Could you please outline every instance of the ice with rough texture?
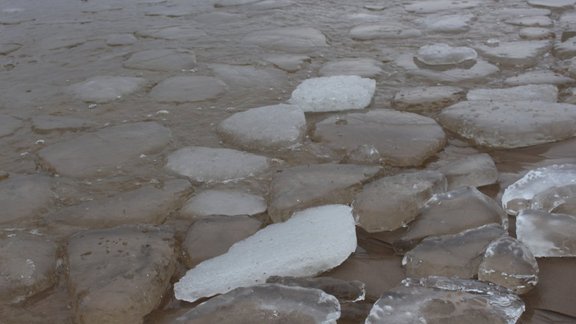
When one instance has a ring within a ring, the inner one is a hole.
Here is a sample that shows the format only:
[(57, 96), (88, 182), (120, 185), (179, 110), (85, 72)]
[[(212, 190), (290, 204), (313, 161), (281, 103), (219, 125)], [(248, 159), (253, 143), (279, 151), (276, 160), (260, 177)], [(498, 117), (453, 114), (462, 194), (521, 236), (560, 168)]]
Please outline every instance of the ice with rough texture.
[(135, 92), (141, 89), (146, 85), (147, 81), (143, 78), (133, 77), (105, 76), (96, 76), (79, 83), (68, 86), (65, 90), (77, 99), (87, 102), (101, 103), (105, 103), (113, 101)]
[(543, 8), (539, 8), (527, 7), (529, 8), (521, 7), (505, 7), (499, 8), (500, 10), (493, 12), (494, 14), (508, 18), (513, 17), (519, 17), (540, 16), (549, 16), (553, 12), (549, 9)]
[(358, 225), (369, 232), (392, 231), (404, 226), (418, 216), (419, 211), (430, 198), (436, 193), (445, 192), (447, 187), (446, 179), (441, 173), (434, 171), (420, 171), (422, 172), (405, 173), (397, 175), (385, 177), (365, 185), (361, 192), (357, 195), (353, 203), (353, 209)]
[(131, 55), (123, 64), (124, 67), (132, 69), (137, 69), (157, 71), (170, 71), (175, 72), (192, 69), (196, 64), (196, 56), (192, 51), (180, 49), (151, 49), (153, 50), (148, 50), (137, 52)]
[(188, 8), (181, 6), (172, 6), (170, 7), (158, 7), (147, 10), (145, 13), (146, 16), (161, 16), (168, 17), (172, 18), (177, 17), (189, 16), (197, 12), (192, 8)]
[[(505, 189), (501, 199), (503, 207), (509, 215), (517, 215), (521, 210), (532, 208), (532, 202), (537, 196), (550, 190), (557, 190), (560, 188), (572, 186), (576, 185), (576, 165), (572, 164), (564, 164), (560, 165), (551, 165), (531, 170), (520, 179)], [(553, 208), (561, 204), (560, 200), (556, 206), (550, 206)], [(554, 199), (554, 193), (550, 199)]]
[(321, 143), (339, 152), (345, 154), (354, 151), (362, 145), (373, 145), (380, 154), (382, 163), (398, 166), (419, 166), (445, 146), (445, 134), (441, 127), (433, 119), (413, 113), (396, 111), (391, 109), (379, 109), (363, 113), (352, 113), (333, 116), (319, 122), (316, 125), (312, 138)]
[(248, 216), (237, 216), (233, 217), (212, 215), (212, 216), (198, 219), (191, 225), (182, 244), (182, 249), (186, 255), (184, 259), (187, 266), (192, 267), (204, 261), (223, 254), (235, 243), (245, 239), (257, 232), (261, 228), (262, 223), (256, 219)]
[(260, 196), (241, 191), (223, 190), (207, 190), (198, 193), (188, 201), (180, 210), (180, 215), (184, 217), (191, 218), (201, 217), (215, 215), (235, 216), (242, 215), (256, 215), (265, 212), (267, 208), (266, 202), (264, 198)]
[(319, 72), (320, 76), (352, 75), (355, 75), (368, 78), (373, 78), (382, 73), (382, 63), (376, 60), (369, 58), (358, 58), (354, 59), (345, 59), (329, 62), (323, 65)]
[(162, 81), (150, 91), (150, 95), (156, 100), (160, 102), (168, 102), (181, 103), (201, 101), (215, 99), (226, 91), (227, 87), (225, 83), (217, 78), (205, 76), (175, 76)]
[(273, 221), (278, 222), (285, 220), (296, 210), (324, 204), (335, 203), (347, 204), (353, 201), (354, 193), (361, 185), (379, 172), (381, 168), (377, 166), (368, 166), (348, 164), (318, 164), (298, 166), (283, 170), (274, 176), (271, 183), (269, 198), (270, 203), (268, 213)]
[(80, 38), (63, 34), (58, 34), (53, 36), (49, 36), (40, 40), (39, 45), (40, 49), (47, 50), (70, 49), (81, 45), (85, 43), (87, 39), (83, 37)]
[(0, 115), (0, 137), (2, 137), (7, 136), (12, 134), (22, 126), (22, 121), (18, 119), (11, 116), (5, 115)]
[(277, 284), (266, 284), (262, 285), (235, 289), (223, 295), (210, 299), (175, 319), (173, 323), (199, 324), (220, 323), (225, 324), (248, 323), (268, 323), (272, 324), (291, 323), (303, 323), (336, 324), (341, 314), (339, 301), (334, 297), (318, 289), (286, 286)]
[(40, 115), (32, 117), (31, 121), (33, 130), (38, 133), (60, 132), (69, 131), (76, 131), (96, 127), (98, 124), (87, 119), (61, 116)]
[(171, 26), (137, 31), (136, 35), (140, 37), (157, 39), (178, 40), (184, 41), (191, 40), (197, 40), (208, 35), (202, 30), (194, 26), (190, 25), (180, 25), (178, 26)]
[(310, 52), (316, 49), (328, 46), (325, 35), (323, 33), (316, 29), (308, 27), (286, 27), (284, 28), (272, 29), (252, 32), (243, 39), (244, 42), (254, 44), (266, 49), (279, 50), (292, 53), (305, 53)]
[(162, 224), (170, 213), (177, 208), (191, 191), (191, 184), (185, 180), (172, 180), (165, 183), (160, 189), (151, 185), (145, 186), (135, 190), (121, 193), (109, 198), (91, 201), (63, 208), (46, 218), (49, 222), (92, 228), (104, 228), (127, 224)]
[(464, 101), (446, 108), (439, 114), (439, 122), (446, 128), (472, 141), (476, 144), (496, 148), (517, 148), (558, 141), (572, 137), (576, 135), (576, 105), (535, 101), (510, 101), (506, 102), (486, 101)]
[(281, 104), (277, 105), (254, 108), (241, 112), (236, 113), (220, 123), (217, 130), (219, 134), (225, 141), (239, 146), (248, 150), (262, 151), (284, 149), (292, 148), (300, 143), (304, 135), (306, 128), (306, 121), (304, 113), (299, 107), (290, 105)]
[(495, 283), (507, 288), (518, 294), (523, 294), (529, 291), (536, 286), (538, 279), (539, 268), (535, 258), (527, 246), (514, 238), (508, 236), (504, 236), (490, 243), (486, 250), (478, 271), (478, 279), (484, 281)]
[(551, 210), (551, 212), (558, 213), (568, 214), (572, 215), (576, 215), (576, 196), (571, 196), (570, 198), (566, 198), (564, 202), (560, 205)]
[(263, 0), (219, 0), (215, 2), (214, 6), (217, 7), (226, 7), (243, 5), (255, 3)]
[(528, 247), (535, 257), (576, 257), (576, 216), (572, 215), (549, 213), (544, 211), (530, 210), (521, 210), (516, 219), (516, 228), (517, 238)]
[(23, 46), (22, 45), (17, 43), (0, 43), (0, 55), (6, 55), (18, 50), (19, 49)]
[(230, 13), (222, 11), (209, 11), (211, 12), (202, 13), (194, 17), (194, 21), (204, 24), (205, 26), (212, 25), (218, 25), (232, 22), (236, 22), (246, 18), (246, 16), (242, 14)]
[(174, 272), (176, 261), (173, 233), (168, 228), (139, 225), (137, 226), (124, 226), (103, 230), (92, 230), (78, 232), (70, 238), (67, 245), (68, 275), (68, 284), (76, 323), (92, 324), (105, 323), (143, 323), (144, 316), (159, 306), (169, 285), (169, 281)]
[(0, 302), (11, 303), (16, 303), (21, 302), (27, 298), (48, 288), (57, 282), (57, 245), (53, 242), (45, 237), (23, 233), (12, 233), (4, 235), (0, 231)]
[(210, 67), (213, 71), (216, 77), (222, 80), (232, 89), (240, 89), (241, 91), (261, 89), (267, 90), (274, 89), (282, 89), (287, 87), (287, 80), (286, 73), (274, 68), (257, 68), (253, 66), (247, 66), (224, 64), (210, 64)]
[(435, 68), (440, 67), (448, 69), (448, 68), (452, 68), (466, 64), (471, 64), (475, 63), (478, 55), (474, 49), (467, 47), (453, 47), (444, 43), (436, 43), (431, 45), (427, 45), (420, 47), (415, 56), (415, 59), (426, 67)]
[(295, 72), (301, 69), (305, 62), (310, 62), (310, 57), (306, 55), (290, 54), (279, 54), (275, 55), (269, 56), (265, 58), (266, 61), (271, 63), (277, 67), (285, 71), (290, 72)]
[(554, 31), (548, 28), (532, 27), (525, 27), (527, 28), (522, 28), (518, 33), (521, 39), (532, 40), (539, 40), (550, 39), (555, 37), (555, 35)]
[(136, 37), (131, 33), (127, 33), (125, 34), (117, 34), (109, 35), (106, 39), (106, 44), (109, 46), (122, 46), (135, 44), (138, 41)]
[(575, 82), (575, 80), (571, 78), (555, 72), (548, 70), (535, 70), (522, 73), (518, 75), (510, 77), (504, 80), (504, 84), (512, 86), (524, 85), (533, 84), (545, 84), (564, 85), (571, 84)]
[(332, 76), (330, 77), (321, 77), (304, 80), (292, 93), (290, 103), (299, 107), (306, 112), (321, 112), (360, 109), (366, 108), (371, 102), (376, 88), (376, 83), (374, 80), (357, 76)]
[(478, 81), (498, 72), (500, 68), (479, 58), (473, 66), (456, 67), (448, 70), (438, 70), (426, 68), (422, 68), (421, 64), (417, 64), (414, 59), (414, 55), (410, 53), (396, 57), (395, 64), (405, 69), (408, 74), (435, 81), (458, 83), (466, 81)]
[(38, 152), (43, 167), (62, 175), (77, 177), (88, 177), (106, 173), (116, 171), (125, 163), (136, 160), (142, 154), (148, 154), (156, 152), (164, 148), (171, 138), (171, 133), (169, 129), (155, 122), (138, 122), (103, 128), (95, 132), (85, 134), (47, 146)]
[(543, 210), (550, 212), (559, 213), (576, 214), (575, 206), (576, 200), (576, 184), (571, 184), (564, 186), (554, 186), (535, 195), (533, 199), (532, 198), (530, 207), (525, 209)]
[(319, 289), (335, 297), (342, 302), (351, 302), (362, 301), (365, 297), (365, 284), (357, 280), (350, 281), (329, 277), (303, 278), (274, 276), (267, 279), (267, 283), (281, 284), (287, 286), (309, 288)]
[(368, 164), (372, 164), (372, 165), (381, 163), (382, 159), (379, 151), (374, 145), (370, 144), (362, 144), (355, 149), (347, 153), (342, 162), (349, 163)]
[(385, 293), (375, 304), (366, 320), (365, 324), (432, 323), (515, 324), (525, 310), (525, 304), (519, 297), (502, 287), (490, 283), (486, 283), (474, 280), (458, 279), (453, 279), (441, 277), (430, 277), (419, 279), (405, 279), (401, 286)]
[(0, 181), (0, 204), (1, 208), (0, 219), (0, 224), (14, 222), (28, 219), (39, 216), (47, 209), (56, 197), (56, 195), (52, 189), (52, 182), (49, 177), (38, 175), (10, 175), (7, 179)]
[(442, 108), (449, 106), (457, 102), (465, 96), (465, 90), (461, 88), (448, 86), (433, 86), (431, 87), (418, 87), (402, 89), (394, 95), (392, 103), (394, 107), (399, 110), (414, 112), (429, 112), (439, 110)]
[(178, 150), (170, 154), (167, 158), (166, 169), (181, 175), (187, 177), (196, 182), (219, 182), (234, 181), (253, 176), (266, 170), (269, 166), (270, 161), (266, 157), (236, 150), (223, 148), (212, 148), (206, 147), (190, 146)]
[(367, 25), (362, 25), (354, 27), (350, 32), (350, 37), (355, 40), (359, 40), (364, 41), (368, 40), (385, 39), (402, 39), (415, 38), (421, 36), (422, 32), (416, 29), (405, 26), (398, 25), (384, 24), (371, 24)]
[(570, 59), (576, 56), (576, 37), (572, 37), (564, 41), (556, 41), (554, 47), (554, 56), (558, 58), (563, 60)]
[(424, 240), (414, 248), (406, 253), (402, 263), (405, 268), (408, 277), (419, 277), (436, 276), (457, 277), (467, 279), (471, 279), (477, 276), (482, 257), (485, 253), (486, 249), (491, 242), (507, 234), (506, 230), (497, 224), (488, 224), (480, 227), (463, 231), (459, 233), (439, 236), (429, 237)]
[(475, 15), (471, 14), (464, 15), (431, 15), (417, 21), (428, 31), (434, 32), (449, 33), (459, 33), (468, 31), (472, 22), (476, 19)]
[(411, 13), (424, 14), (434, 13), (439, 12), (450, 10), (458, 10), (474, 8), (480, 4), (480, 1), (474, 0), (461, 1), (445, 0), (428, 0), (426, 1), (419, 1), (408, 4), (404, 6), (405, 10)]
[(552, 19), (547, 16), (542, 16), (534, 15), (536, 16), (531, 16), (512, 18), (505, 21), (507, 23), (513, 25), (525, 27), (552, 27), (554, 23)]
[(403, 250), (407, 248), (411, 248), (426, 237), (459, 233), (465, 230), (475, 228), (483, 225), (495, 223), (507, 228), (507, 216), (496, 202), (473, 187), (462, 187), (446, 193), (440, 193), (433, 196), (420, 211), (420, 215), (413, 222), (409, 224), (408, 229), (394, 244), (397, 248)]
[(226, 254), (203, 262), (189, 271), (174, 285), (175, 298), (192, 302), (200, 298), (228, 292), (239, 287), (246, 287), (263, 283), (271, 276), (293, 276), (298, 277), (313, 276), (337, 266), (347, 259), (351, 253), (355, 251), (357, 245), (354, 219), (350, 207), (343, 205), (326, 205), (305, 210), (297, 213), (284, 223), (272, 224), (246, 239), (233, 245)]
[(485, 45), (479, 45), (475, 48), (489, 61), (496, 64), (518, 67), (527, 67), (535, 65), (541, 60), (541, 56), (548, 52), (552, 46), (551, 42), (547, 40), (542, 40), (538, 41), (526, 41), (500, 42), (497, 46), (493, 47)]
[(483, 153), (481, 154), (471, 155), (447, 164), (439, 168), (438, 171), (442, 172), (446, 177), (448, 182), (448, 190), (453, 190), (459, 187), (470, 186), (479, 187), (496, 183), (498, 180), (498, 171), (494, 161), (489, 154)]
[(525, 85), (507, 88), (489, 89), (472, 89), (467, 94), (467, 100), (509, 101), (541, 101), (555, 103), (558, 99), (558, 89), (555, 85), (541, 84), (537, 84), (533, 85)]
[(576, 88), (572, 87), (571, 88), (565, 89), (563, 94), (566, 96), (563, 98), (563, 102), (572, 104), (576, 104)]
[(564, 9), (573, 8), (576, 3), (576, 1), (574, 0), (527, 0), (528, 4), (539, 7), (544, 7), (554, 9)]
[(346, 260), (343, 264), (325, 274), (331, 277), (349, 281), (360, 280), (365, 283), (366, 293), (365, 299), (369, 301), (373, 301), (379, 298), (382, 293), (396, 286), (405, 278), (405, 274), (401, 266), (401, 257), (389, 255), (379, 255), (363, 253), (354, 253), (351, 257)]
[(264, 0), (254, 4), (252, 8), (262, 10), (279, 9), (291, 6), (295, 4), (296, 3), (290, 0)]

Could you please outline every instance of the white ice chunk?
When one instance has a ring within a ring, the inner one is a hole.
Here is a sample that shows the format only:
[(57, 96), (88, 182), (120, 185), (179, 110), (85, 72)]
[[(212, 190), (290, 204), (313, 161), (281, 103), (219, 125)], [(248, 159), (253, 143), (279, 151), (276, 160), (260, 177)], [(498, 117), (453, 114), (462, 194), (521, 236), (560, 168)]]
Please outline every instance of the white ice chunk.
[(201, 298), (227, 292), (239, 287), (245, 287), (265, 283), (269, 276), (293, 276), (297, 277), (312, 276), (335, 267), (342, 263), (355, 250), (357, 245), (354, 220), (351, 208), (344, 205), (326, 205), (319, 207), (311, 208), (297, 213), (284, 223), (270, 225), (248, 238), (233, 245), (226, 254), (203, 262), (189, 271), (174, 285), (176, 299), (192, 302)]
[(318, 112), (337, 111), (355, 109), (363, 109), (369, 105), (375, 92), (376, 86), (375, 80), (364, 78), (357, 76), (334, 76), (330, 77), (313, 78), (304, 81), (294, 90), (290, 99), (290, 103), (298, 106), (306, 112)]
[(531, 201), (539, 194), (553, 188), (563, 187), (572, 185), (576, 185), (576, 165), (572, 164), (564, 164), (562, 165), (554, 165), (538, 168), (530, 171), (518, 181), (506, 188), (502, 196), (502, 205), (508, 214), (514, 215), (518, 214), (521, 210), (530, 207)]

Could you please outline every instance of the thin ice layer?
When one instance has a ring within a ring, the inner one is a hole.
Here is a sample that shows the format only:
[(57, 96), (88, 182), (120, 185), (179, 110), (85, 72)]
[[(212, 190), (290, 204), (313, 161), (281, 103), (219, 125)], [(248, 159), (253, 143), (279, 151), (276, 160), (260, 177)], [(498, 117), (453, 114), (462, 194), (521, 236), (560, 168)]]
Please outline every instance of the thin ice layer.
[(226, 294), (210, 299), (177, 318), (174, 323), (200, 324), (205, 323), (233, 324), (238, 323), (305, 323), (334, 324), (340, 317), (340, 304), (336, 298), (318, 289), (298, 287), (293, 287), (277, 284), (266, 284), (244, 288), (238, 288)]
[(516, 220), (516, 230), (518, 239), (528, 247), (535, 257), (576, 257), (576, 216), (561, 214), (553, 214), (542, 211), (528, 210), (522, 210)]
[(494, 240), (505, 235), (506, 230), (497, 224), (488, 224), (477, 228), (466, 230), (457, 234), (444, 235), (426, 238), (418, 245), (413, 249), (407, 252), (402, 260), (408, 277), (424, 277), (432, 275), (465, 278), (474, 278), (478, 273), (479, 266), (482, 260), (482, 257), (488, 245)]
[(343, 205), (327, 205), (305, 210), (297, 213), (284, 223), (270, 225), (248, 238), (232, 246), (226, 254), (203, 262), (186, 273), (174, 287), (176, 299), (192, 302), (201, 298), (227, 292), (239, 287), (245, 287), (263, 283), (271, 276), (293, 276), (297, 277), (312, 276), (335, 267), (342, 263), (356, 248), (355, 222), (350, 207)]
[(420, 279), (406, 279), (402, 281), (402, 285), (385, 293), (375, 304), (366, 320), (365, 324), (430, 323), (487, 323), (514, 324), (524, 311), (525, 307), (521, 299), (506, 289), (499, 286), (474, 280), (452, 279), (441, 277), (429, 277)]
[(505, 189), (502, 199), (502, 206), (508, 214), (516, 215), (522, 210), (530, 207), (533, 199), (538, 195), (553, 188), (557, 188), (564, 187), (576, 184), (576, 165), (572, 164), (565, 164), (561, 165), (554, 165), (538, 168), (530, 171), (523, 177)]
[(535, 258), (527, 246), (516, 239), (508, 236), (504, 236), (494, 241), (487, 247), (478, 271), (478, 279), (498, 284), (511, 290), (518, 294), (526, 293), (536, 286), (538, 279), (539, 268)]

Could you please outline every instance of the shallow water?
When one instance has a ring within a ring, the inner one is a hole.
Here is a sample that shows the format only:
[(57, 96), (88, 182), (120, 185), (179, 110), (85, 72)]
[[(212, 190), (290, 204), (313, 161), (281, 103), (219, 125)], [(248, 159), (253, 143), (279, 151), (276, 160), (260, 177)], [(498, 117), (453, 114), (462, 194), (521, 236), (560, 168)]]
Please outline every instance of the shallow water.
[[(0, 224), (1, 237), (19, 232), (37, 232), (57, 242), (60, 263), (53, 286), (16, 305), (0, 305), (0, 323), (74, 323), (73, 299), (67, 279), (66, 242), (72, 234), (87, 228), (46, 221), (48, 216), (82, 202), (103, 199), (149, 184), (156, 185), (178, 177), (163, 168), (167, 156), (181, 147), (194, 146), (238, 148), (228, 143), (223, 143), (217, 133), (217, 124), (232, 114), (250, 108), (285, 103), (302, 80), (317, 76), (323, 64), (341, 59), (370, 58), (382, 63), (374, 98), (368, 109), (390, 108), (394, 94), (403, 88), (453, 85), (466, 89), (504, 87), (504, 79), (530, 70), (545, 69), (565, 71), (550, 51), (539, 57), (531, 68), (502, 64), (499, 73), (452, 83), (440, 78), (436, 80), (409, 73), (394, 61), (401, 55), (415, 52), (422, 46), (440, 41), (455, 46), (472, 46), (494, 38), (501, 42), (517, 40), (519, 27), (503, 21), (534, 13), (525, 1), (485, 1), (476, 7), (442, 10), (437, 14), (471, 14), (475, 16), (468, 31), (448, 33), (426, 31), (419, 22), (428, 14), (405, 11), (406, 0), (376, 1), (313, 0), (269, 1), (239, 6), (214, 7), (216, 1), (190, 0), (128, 0), (120, 2), (109, 0), (36, 0), (28, 1), (4, 0), (0, 5), (0, 43), (17, 43), (18, 49), (0, 57), (0, 113), (17, 118), (21, 123), (14, 132), (0, 138), (0, 170), (11, 174), (43, 174), (54, 180), (53, 197), (25, 219)], [(88, 176), (71, 177), (60, 175), (42, 160), (39, 151), (52, 144), (66, 141), (111, 125), (154, 120), (169, 129), (172, 136), (169, 142), (137, 158), (130, 158), (119, 166)], [(446, 130), (449, 142), (442, 152), (427, 160), (422, 169), (446, 157), (461, 157), (484, 151), (492, 156), (501, 175), (501, 184), (480, 188), (485, 193), (497, 199), (501, 189), (529, 169), (544, 165), (576, 162), (576, 139), (513, 149), (493, 149), (477, 147)], [(344, 264), (328, 274), (338, 278), (367, 282), (369, 299), (373, 303), (380, 293), (397, 285), (403, 277), (400, 260), (389, 244), (398, 233), (369, 233), (359, 230), (359, 250)], [(573, 258), (553, 259), (539, 258), (541, 281), (535, 289), (523, 297), (528, 306), (521, 323), (552, 323), (546, 316), (576, 322), (575, 298), (572, 275), (576, 266)], [(315, 123), (333, 115), (329, 112), (306, 115), (308, 132), (303, 145), (293, 150), (267, 151), (262, 154), (275, 159), (270, 170), (249, 179), (221, 184), (195, 183), (185, 195), (211, 188), (244, 190), (264, 197), (268, 196), (270, 179), (279, 168), (311, 163), (340, 162), (343, 156), (324, 149), (311, 138)], [(294, 54), (308, 56), (295, 71), (285, 72), (269, 62), (269, 57), (291, 51), (268, 48), (247, 42), (245, 37), (252, 32), (282, 27), (312, 27), (325, 34), (328, 45)], [(187, 103), (165, 103), (156, 101), (148, 94), (154, 85), (171, 76), (217, 76), (227, 84), (227, 90), (214, 99)], [(65, 87), (99, 75), (142, 77), (149, 82), (142, 89), (107, 103), (88, 103), (70, 96)], [(166, 48), (192, 50), (198, 63), (191, 69), (171, 71), (126, 69), (122, 64), (136, 51)], [(379, 38), (361, 41), (351, 39), (349, 32), (356, 25), (400, 24), (425, 32), (406, 38)], [(81, 118), (94, 124), (74, 131), (41, 131), (32, 118), (45, 115)], [(190, 307), (175, 300), (170, 288), (145, 322), (159, 323), (166, 315)], [(183, 202), (177, 199), (166, 210), (167, 216), (162, 222), (176, 230), (176, 247), (182, 242), (192, 219), (179, 217), (173, 207)], [(166, 39), (144, 37), (149, 31), (174, 26), (191, 27), (185, 34)], [(557, 25), (548, 28), (559, 38), (563, 32), (574, 30), (559, 24), (560, 17), (575, 10), (552, 10), (549, 16)], [(109, 46), (106, 41), (110, 35), (135, 34), (133, 45)], [(260, 71), (272, 71), (269, 80), (260, 74), (243, 76), (228, 65), (255, 68)], [(186, 269), (183, 260), (179, 260), (172, 281), (181, 277)], [(166, 8), (177, 13), (178, 17), (161, 15)], [(385, 174), (397, 173), (402, 169), (386, 167)], [(438, 109), (421, 113), (436, 118)], [(269, 222), (267, 215), (258, 215), (265, 222)], [(0, 268), (11, 260), (0, 260)], [(570, 99), (562, 94), (559, 101)], [(372, 4), (377, 10), (365, 9)]]

